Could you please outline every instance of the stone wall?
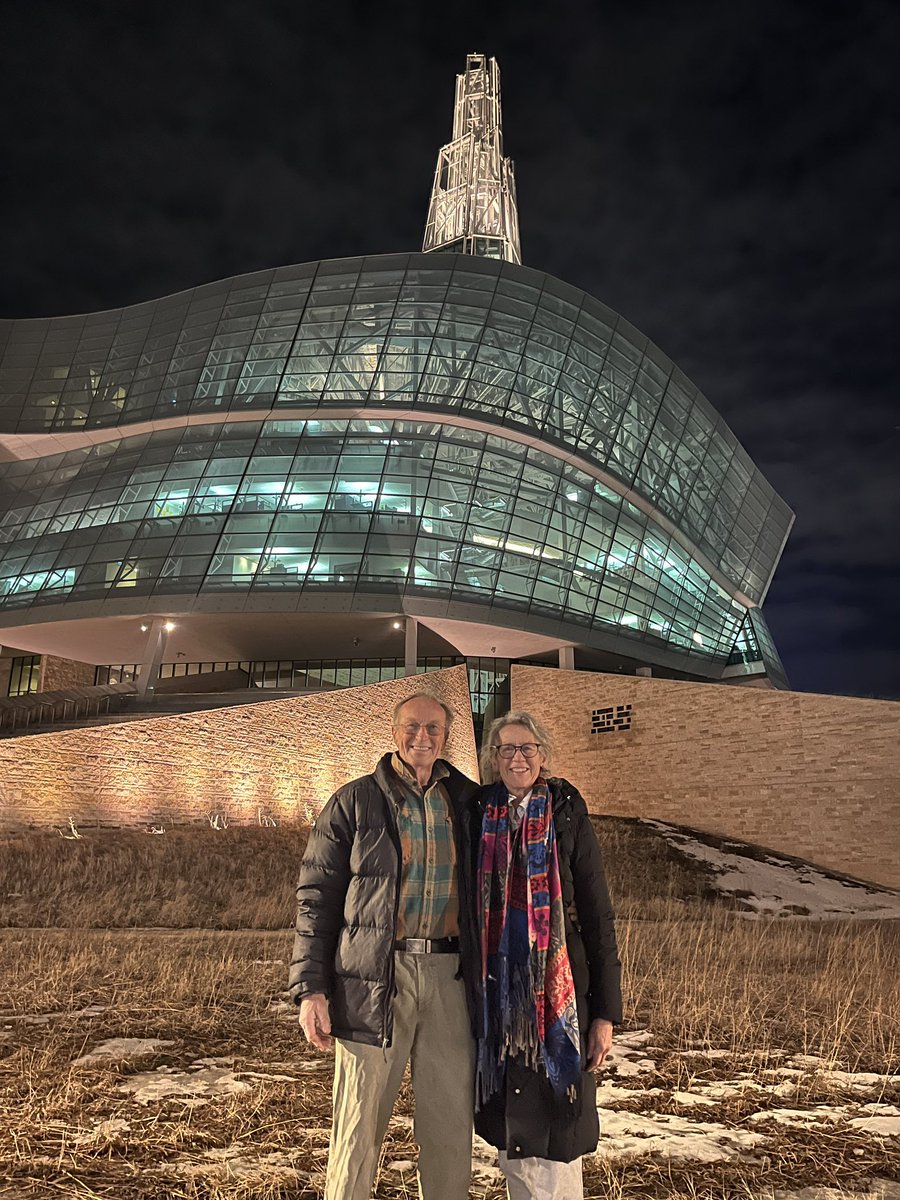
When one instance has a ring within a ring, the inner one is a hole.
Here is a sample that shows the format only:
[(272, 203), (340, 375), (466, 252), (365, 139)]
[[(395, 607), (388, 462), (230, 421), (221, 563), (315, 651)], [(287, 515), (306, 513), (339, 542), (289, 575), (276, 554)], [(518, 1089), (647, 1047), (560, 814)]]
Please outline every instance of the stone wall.
[(38, 690), (42, 692), (81, 687), (93, 686), (96, 669), (94, 665), (49, 655), (43, 655), (41, 662), (40, 680)]
[(512, 666), (512, 707), (530, 710), (546, 724), (556, 746), (554, 768), (581, 788), (594, 812), (664, 820), (739, 838), (811, 861), (858, 878), (900, 887), (900, 703), (792, 692), (766, 691), (617, 675)]
[(476, 760), (466, 668), (459, 666), (439, 672), (350, 689), (189, 714), (156, 717), (123, 723), (0, 740), (0, 830), (55, 825), (73, 820), (80, 825), (127, 825), (202, 821), (216, 813), (233, 823), (254, 822), (270, 816), (278, 821), (312, 819), (338, 785), (371, 770), (381, 753), (390, 748), (391, 713), (398, 700), (423, 688), (446, 701), (457, 714), (446, 756), (468, 775), (474, 776)]

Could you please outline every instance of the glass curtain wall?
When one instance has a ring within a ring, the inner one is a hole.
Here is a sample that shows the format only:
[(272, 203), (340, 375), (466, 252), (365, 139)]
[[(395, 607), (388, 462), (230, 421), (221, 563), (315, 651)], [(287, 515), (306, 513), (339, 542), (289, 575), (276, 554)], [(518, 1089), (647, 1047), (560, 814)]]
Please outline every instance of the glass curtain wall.
[(791, 515), (706, 399), (659, 349), (602, 303), (553, 278), (527, 268), (470, 256), (399, 255), (315, 263), (231, 279), (129, 309), (76, 317), (1, 323), (7, 343), (0, 365), (0, 430), (25, 433), (122, 427), (130, 422), (193, 415), (326, 406), (368, 408), (377, 423), (379, 407), (454, 414), (529, 433), (601, 467), (667, 516), (750, 598), (759, 602), (790, 525)]
[(322, 589), (430, 595), (559, 617), (583, 627), (606, 626), (624, 638), (651, 641), (726, 661), (746, 611), (667, 533), (633, 505), (573, 465), (540, 450), (482, 432), (426, 422), (372, 420), (273, 421), (194, 427), (144, 435), (44, 459), (10, 465), (20, 502), (5, 513), (0, 526), (0, 608), (13, 609), (61, 600), (206, 591), (313, 591)]

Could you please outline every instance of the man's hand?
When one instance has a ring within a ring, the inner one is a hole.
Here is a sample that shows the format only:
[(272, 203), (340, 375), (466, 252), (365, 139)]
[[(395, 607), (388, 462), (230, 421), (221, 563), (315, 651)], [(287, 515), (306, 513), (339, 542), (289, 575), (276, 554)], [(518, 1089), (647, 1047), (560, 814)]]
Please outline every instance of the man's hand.
[(300, 1006), (299, 1023), (309, 1043), (322, 1052), (332, 1049), (331, 1024), (328, 1001), (325, 994), (317, 993), (304, 997)]
[(612, 1046), (613, 1025), (610, 1021), (602, 1019), (596, 1019), (590, 1025), (587, 1038), (587, 1062), (586, 1066), (588, 1070), (595, 1070), (603, 1064)]

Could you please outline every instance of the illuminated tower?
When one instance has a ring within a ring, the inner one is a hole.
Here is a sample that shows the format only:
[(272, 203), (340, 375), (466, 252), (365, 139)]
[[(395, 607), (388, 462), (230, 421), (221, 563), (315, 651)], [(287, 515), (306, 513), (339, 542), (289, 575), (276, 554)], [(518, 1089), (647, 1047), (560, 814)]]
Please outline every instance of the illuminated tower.
[(457, 76), (452, 140), (439, 151), (423, 244), (423, 251), (463, 253), (521, 263), (513, 162), (503, 155), (499, 71), (496, 59), (470, 53), (467, 58), (465, 72)]

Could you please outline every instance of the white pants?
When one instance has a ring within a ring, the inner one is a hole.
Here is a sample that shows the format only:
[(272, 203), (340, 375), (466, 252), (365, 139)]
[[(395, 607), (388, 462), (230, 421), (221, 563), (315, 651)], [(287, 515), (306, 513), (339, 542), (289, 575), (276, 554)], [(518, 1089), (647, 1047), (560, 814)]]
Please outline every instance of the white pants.
[(388, 1049), (337, 1039), (333, 1097), (333, 1124), (326, 1179), (325, 1200), (370, 1200), (380, 1149), (407, 1062), (411, 1068), (411, 1082), (415, 1097), (414, 1135), (419, 1147), (418, 1174), (421, 1200), (467, 1200), (471, 1178), (474, 1080), (474, 1047), (462, 981), (454, 978), (460, 962), (457, 954), (424, 955), (399, 952), (395, 953), (396, 993), (393, 1002), (393, 1040)]
[(584, 1195), (581, 1157), (566, 1163), (535, 1157), (510, 1159), (502, 1149), (499, 1153), (499, 1165), (506, 1179), (509, 1200), (583, 1200)]

